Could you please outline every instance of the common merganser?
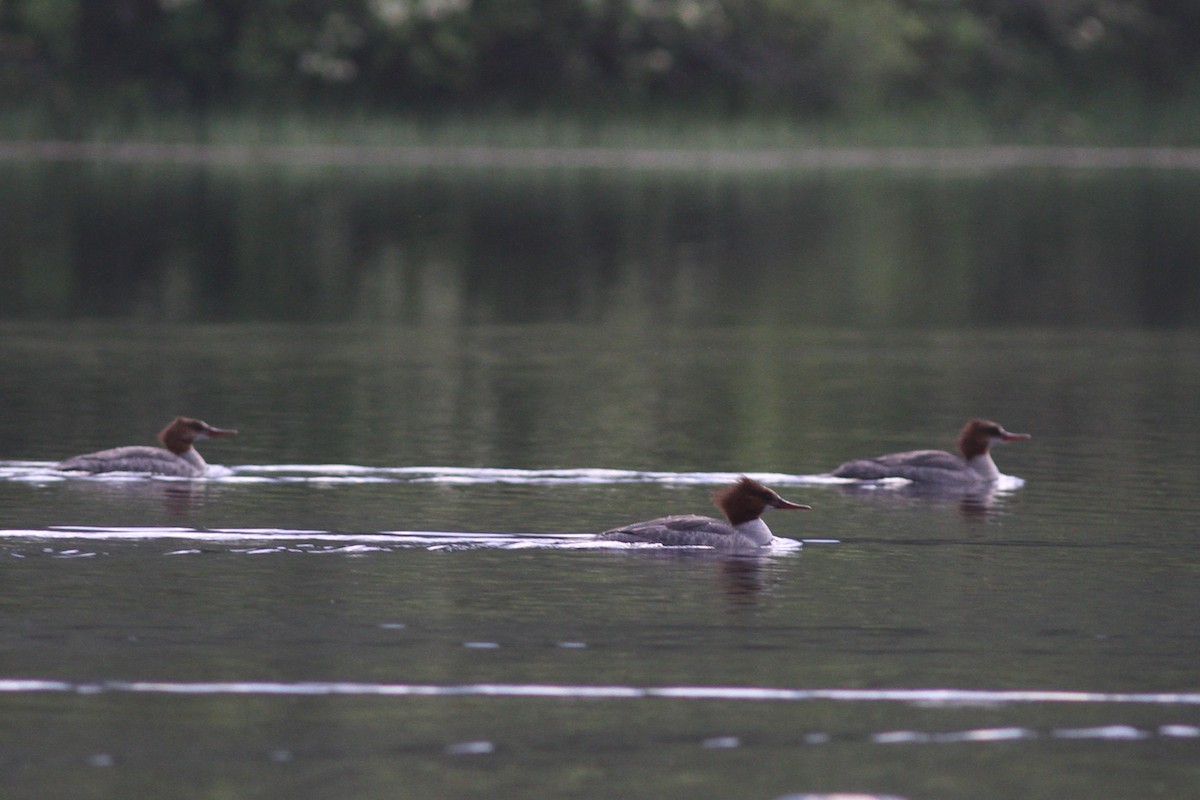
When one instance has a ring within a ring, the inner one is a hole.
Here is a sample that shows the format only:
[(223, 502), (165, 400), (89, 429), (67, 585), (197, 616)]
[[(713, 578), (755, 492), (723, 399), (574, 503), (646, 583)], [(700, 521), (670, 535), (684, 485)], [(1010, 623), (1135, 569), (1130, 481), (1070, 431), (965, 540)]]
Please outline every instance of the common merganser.
[(193, 442), (204, 439), (236, 435), (236, 430), (216, 428), (203, 421), (185, 417), (177, 417), (158, 434), (158, 440), (165, 449), (147, 446), (133, 446), (119, 447), (69, 458), (56, 465), (58, 470), (97, 473), (120, 471), (184, 477), (204, 477), (210, 468), (193, 446)]
[(865, 480), (877, 480), (885, 478), (902, 478), (921, 483), (936, 483), (957, 485), (993, 483), (1002, 477), (989, 452), (990, 444), (1031, 439), (1030, 434), (1009, 432), (997, 423), (983, 419), (975, 418), (968, 421), (959, 433), (957, 445), (962, 456), (939, 450), (922, 450), (890, 454), (874, 458), (849, 461), (836, 468), (831, 474), (835, 477)]
[(610, 541), (633, 543), (656, 543), (668, 546), (707, 546), (723, 550), (750, 550), (769, 545), (774, 536), (760, 516), (769, 508), (810, 510), (810, 506), (785, 500), (772, 490), (757, 481), (744, 476), (732, 484), (715, 490), (711, 496), (714, 503), (727, 517), (728, 523), (711, 517), (695, 515), (676, 515), (635, 523), (598, 534), (598, 538)]

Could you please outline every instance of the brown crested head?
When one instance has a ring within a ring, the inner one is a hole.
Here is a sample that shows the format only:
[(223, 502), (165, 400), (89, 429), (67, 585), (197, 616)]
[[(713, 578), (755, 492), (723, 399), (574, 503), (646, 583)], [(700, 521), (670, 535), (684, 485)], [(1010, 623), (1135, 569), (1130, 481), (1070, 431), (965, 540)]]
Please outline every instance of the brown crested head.
[(216, 428), (201, 420), (179, 416), (175, 418), (171, 423), (158, 434), (158, 439), (165, 448), (176, 454), (182, 454), (192, 447), (193, 442), (204, 439), (236, 435), (237, 430)]
[(766, 486), (746, 476), (743, 476), (733, 483), (713, 491), (711, 497), (715, 505), (722, 510), (732, 525), (736, 525), (759, 518), (768, 508), (810, 510), (809, 506), (788, 501)]
[(957, 445), (964, 458), (968, 460), (980, 455), (987, 453), (991, 444), (997, 442), (1007, 442), (1025, 440), (1031, 438), (1030, 434), (1009, 432), (997, 423), (989, 420), (978, 418), (969, 419), (960, 432), (957, 441)]

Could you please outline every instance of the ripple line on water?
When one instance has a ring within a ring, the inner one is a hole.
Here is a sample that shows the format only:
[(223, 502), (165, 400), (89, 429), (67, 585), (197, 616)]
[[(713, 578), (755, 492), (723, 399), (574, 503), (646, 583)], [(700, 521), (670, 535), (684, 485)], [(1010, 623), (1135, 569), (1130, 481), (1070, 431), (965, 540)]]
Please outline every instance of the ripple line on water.
[[(1076, 703), (1123, 704), (1138, 703), (1165, 706), (1198, 705), (1200, 697), (1194, 694), (1124, 693), (918, 689), (861, 690), (847, 689), (769, 689), (750, 687), (656, 687), (498, 684), (437, 685), (427, 684), (369, 684), (349, 682), (235, 682), (191, 683), (140, 681), (113, 681), (90, 683), (29, 679), (0, 679), (0, 693), (72, 693), (82, 695), (117, 693), (202, 696), (350, 696), (447, 698), (476, 697), (585, 700), (676, 699), (774, 701), (908, 702), (918, 706), (930, 706), (929, 698), (955, 698), (954, 702), (938, 703), (951, 708), (974, 704), (986, 697), (990, 703)], [(911, 745), (961, 745), (1020, 742), (1042, 740), (1129, 742), (1153, 740), (1200, 740), (1200, 726), (1188, 723), (1166, 723), (1142, 727), (1121, 723), (1083, 727), (1052, 727), (1040, 729), (1021, 726), (967, 728), (954, 730), (804, 731), (795, 739), (798, 746), (821, 747), (850, 742), (863, 742), (888, 747)], [(448, 754), (477, 754), (494, 752), (495, 744), (489, 741), (448, 744)], [(731, 749), (743, 746), (738, 737), (718, 736), (698, 740), (702, 749)]]
[[(295, 682), (239, 681), (222, 682), (105, 681), (101, 682), (74, 682), (32, 679), (0, 679), (0, 693), (40, 692), (190, 694), (405, 696), (625, 699), (667, 699), (787, 702), (906, 703), (933, 706), (1027, 704), (1096, 704), (1182, 706), (1200, 705), (1200, 692), (1103, 692), (1060, 690), (998, 690), (927, 688), (859, 689), (849, 688), (788, 688), (720, 686), (678, 686), (648, 687), (607, 685), (474, 683), (470, 684), (424, 684), (305, 681)], [(998, 729), (997, 738), (1010, 729)]]
[(767, 170), (881, 169), (950, 171), (1041, 167), (1059, 169), (1200, 169), (1200, 148), (1164, 146), (999, 145), (970, 146), (842, 146), (766, 147), (742, 149), (571, 146), (531, 146), (499, 147), (487, 145), (233, 144), (162, 142), (80, 142), (51, 139), (42, 141), (0, 141), (0, 160), (156, 164), (314, 164), (352, 166), (409, 166), (449, 168), (598, 168), (631, 171), (694, 170), (698, 169), (741, 172)]
[[(669, 485), (717, 485), (730, 482), (745, 474), (760, 481), (782, 485), (827, 485), (845, 484), (846, 480), (829, 476), (758, 472), (680, 472), (602, 468), (558, 468), (536, 469), (441, 466), (412, 466), (378, 467), (347, 464), (263, 464), (213, 468), (216, 472), (201, 480), (205, 482), (237, 484), (282, 483), (360, 484), (408, 482), (413, 483), (565, 485), (600, 485), (624, 483), (655, 483)], [(0, 461), (0, 480), (23, 481), (53, 481), (64, 480), (121, 482), (147, 480), (188, 481), (195, 480), (135, 473), (107, 473), (96, 475), (60, 472), (54, 462)]]
[[(228, 546), (230, 551), (256, 555), (270, 553), (362, 553), (364, 546), (373, 545), (372, 551), (388, 552), (395, 550), (420, 548), (431, 551), (447, 551), (481, 549), (634, 550), (661, 550), (663, 546), (651, 543), (626, 543), (601, 540), (591, 533), (473, 532), (439, 531), (393, 531), (342, 533), (319, 530), (268, 528), (232, 528), (200, 529), (164, 526), (131, 527), (123, 526), (104, 527), (79, 525), (58, 525), (45, 528), (0, 529), (0, 540), (28, 540), (32, 542), (63, 541), (80, 541), (112, 543), (163, 540), (181, 540)], [(798, 554), (804, 545), (802, 540), (779, 538), (762, 555)], [(203, 551), (184, 549), (172, 551), (170, 555), (199, 555)], [(713, 552), (712, 548), (698, 546), (693, 548), (671, 548), (677, 550)], [(255, 550), (239, 550), (240, 545), (255, 545)], [(812, 540), (817, 543), (834, 543), (834, 540)]]
[(717, 485), (730, 482), (744, 474), (761, 481), (783, 485), (806, 485), (843, 484), (846, 480), (825, 475), (807, 475), (770, 472), (681, 472), (603, 468), (557, 468), (535, 469), (484, 467), (424, 466), (379, 467), (333, 464), (315, 465), (246, 465), (233, 468), (235, 473), (299, 478), (308, 476), (313, 479), (348, 478), (360, 479), (383, 478), (407, 482), (468, 484), (597, 485), (623, 483), (656, 483), (672, 485)]

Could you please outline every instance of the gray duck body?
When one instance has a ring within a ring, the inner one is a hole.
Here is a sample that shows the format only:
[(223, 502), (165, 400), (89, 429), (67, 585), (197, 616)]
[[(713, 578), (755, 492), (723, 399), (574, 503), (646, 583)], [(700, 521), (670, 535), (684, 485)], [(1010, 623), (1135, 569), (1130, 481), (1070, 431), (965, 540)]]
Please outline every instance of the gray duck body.
[(57, 469), (65, 471), (79, 471), (91, 473), (124, 472), (136, 472), (181, 477), (203, 477), (207, 471), (207, 465), (195, 449), (190, 449), (185, 456), (177, 455), (166, 449), (148, 446), (124, 446), (72, 457), (59, 463)]
[(674, 547), (705, 546), (725, 550), (737, 550), (756, 549), (761, 546), (757, 541), (740, 532), (727, 522), (703, 515), (675, 515), (634, 523), (598, 534), (601, 539), (631, 543), (654, 543)]
[(119, 472), (132, 472), (188, 478), (204, 477), (210, 471), (207, 463), (193, 446), (193, 442), (210, 438), (236, 435), (237, 430), (216, 428), (201, 420), (185, 417), (177, 417), (157, 435), (163, 447), (135, 446), (118, 447), (72, 457), (56, 464), (58, 470), (94, 473)]

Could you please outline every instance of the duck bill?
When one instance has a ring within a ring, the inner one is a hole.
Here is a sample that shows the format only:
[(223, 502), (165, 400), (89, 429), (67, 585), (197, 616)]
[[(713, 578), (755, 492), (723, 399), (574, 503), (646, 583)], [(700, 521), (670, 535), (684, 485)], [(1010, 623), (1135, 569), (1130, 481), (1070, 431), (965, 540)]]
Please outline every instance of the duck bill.
[(773, 508), (788, 510), (786, 509), (799, 510), (812, 510), (811, 506), (804, 504), (795, 503), (781, 498), (779, 501), (773, 504)]
[(1031, 435), (1027, 433), (1014, 433), (1006, 431), (1001, 431), (1001, 441), (1006, 442), (1021, 441), (1030, 439)]
[(205, 433), (207, 436), (212, 438), (237, 435), (238, 431), (234, 429), (222, 429), (209, 426)]

